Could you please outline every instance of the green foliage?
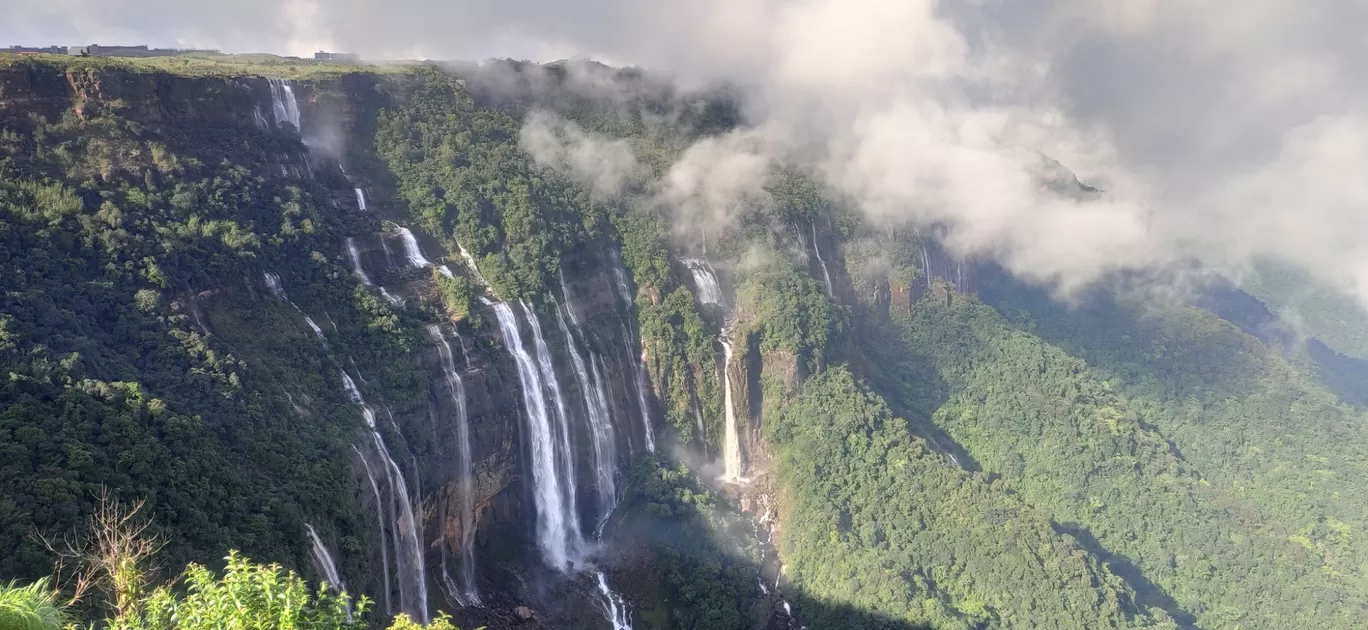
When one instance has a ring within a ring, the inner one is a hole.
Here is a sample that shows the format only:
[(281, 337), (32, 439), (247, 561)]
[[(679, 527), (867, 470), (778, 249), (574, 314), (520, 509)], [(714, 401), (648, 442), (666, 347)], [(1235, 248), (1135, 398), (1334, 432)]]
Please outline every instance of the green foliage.
[[(423, 625), (413, 621), (406, 613), (399, 613), (395, 618), (388, 630), (460, 630), (451, 623), (449, 615), (441, 613), (427, 625)], [(479, 630), (485, 630), (481, 628)]]
[(849, 312), (843, 307), (832, 302), (824, 293), (819, 282), (786, 262), (774, 259), (768, 263), (747, 271), (737, 290), (740, 307), (748, 310), (753, 322), (751, 331), (760, 334), (762, 351), (783, 350), (809, 361), (809, 370), (814, 371), (827, 361), (825, 353), (837, 337), (845, 333), (849, 326)]
[(58, 595), (46, 579), (42, 579), (23, 587), (12, 581), (6, 585), (0, 586), (0, 630), (59, 630), (65, 626), (67, 616), (58, 600)]
[(653, 556), (652, 569), (658, 576), (661, 591), (658, 607), (634, 611), (634, 616), (652, 627), (668, 627), (683, 630), (739, 630), (749, 627), (748, 610), (753, 600), (758, 549), (740, 541), (754, 540), (748, 521), (722, 503), (719, 497), (700, 483), (689, 470), (677, 464), (669, 464), (653, 456), (639, 457), (631, 470), (628, 489), (620, 510), (628, 516), (617, 534), (625, 542), (638, 537)]
[(437, 287), (447, 313), (453, 318), (462, 319), (468, 316), (470, 311), (470, 304), (473, 294), (472, 285), (466, 277), (448, 277), (433, 268), (432, 279)]
[[(353, 195), (346, 181), (283, 176), (280, 156), (302, 163), (303, 145), (297, 137), (257, 129), (231, 109), (252, 110), (239, 85), (220, 77), (195, 80), (126, 71), (95, 61), (70, 80), (131, 94), (196, 91), (196, 110), (168, 117), (161, 101), (66, 96), (70, 87), (61, 67), (40, 63), (23, 65), (37, 94), (32, 112), (0, 111), (0, 328), (0, 521), (0, 575), (35, 578), (50, 572), (50, 559), (30, 535), (72, 530), (83, 520), (102, 486), (147, 499), (170, 563), (210, 562), (228, 547), (301, 566), (310, 557), (301, 524), (304, 514), (337, 523), (344, 535), (361, 529), (353, 502), (348, 457), (350, 436), (361, 420), (337, 381), (339, 355), (373, 370), (388, 403), (416, 403), (427, 392), (423, 374), (408, 358), (423, 338), (415, 320), (397, 313), (355, 281), (340, 250), (343, 234), (379, 228), (372, 220), (338, 213), (333, 205)], [(278, 272), (295, 306), (267, 295), (261, 280), (264, 271)], [(332, 354), (324, 352), (301, 313), (323, 324)], [(350, 573), (364, 570), (364, 557), (359, 554), (343, 562)]]
[(303, 579), (277, 565), (256, 565), (235, 552), (230, 552), (222, 577), (201, 565), (191, 564), (183, 576), (186, 591), (183, 596), (166, 587), (155, 590), (144, 600), (140, 617), (126, 624), (115, 624), (113, 630), (245, 630), (272, 629), (327, 630), (364, 627), (362, 620), (369, 607), (369, 601), (363, 598), (354, 603), (355, 611), (344, 595), (333, 595), (322, 584), (313, 592)]
[(458, 243), (473, 254), (482, 273), (501, 297), (508, 299), (536, 297), (550, 289), (564, 254), (576, 244), (597, 237), (606, 224), (582, 191), (554, 173), (535, 167), (517, 145), (521, 122), (500, 110), (475, 105), (459, 83), (434, 70), (421, 73), (422, 82), (404, 101), (379, 113), (375, 148), (398, 179), (399, 193), (408, 204), (410, 216), (454, 252)]
[(801, 589), (793, 603), (810, 627), (881, 628), (888, 622), (861, 618), (823, 604), (842, 603), (889, 620), (941, 628), (1012, 627), (1095, 628), (1174, 627), (1165, 614), (1136, 605), (1130, 588), (1071, 538), (1055, 532), (1048, 517), (983, 476), (964, 473), (907, 431), (907, 422), (893, 416), (880, 399), (861, 388), (845, 367), (834, 367), (806, 382), (802, 394), (767, 423), (767, 436), (777, 453), (775, 471), (780, 484), (782, 530), (778, 542), (789, 576)]
[[(1365, 611), (1364, 583), (1348, 576), (1353, 564), (1340, 554), (1351, 550), (1348, 520), (1335, 519), (1337, 529), (1319, 524), (1335, 513), (1314, 509), (1295, 515), (1286, 508), (1318, 506), (1304, 485), (1295, 496), (1288, 477), (1302, 464), (1282, 468), (1276, 478), (1228, 477), (1226, 471), (1245, 469), (1241, 458), (1214, 458), (1205, 453), (1256, 439), (1254, 415), (1237, 420), (1246, 429), (1240, 436), (1222, 430), (1210, 411), (1190, 410), (1192, 421), (1205, 417), (1201, 430), (1179, 430), (1173, 416), (1129, 399), (1081, 362), (1028, 333), (1013, 330), (996, 313), (972, 299), (956, 296), (951, 300), (923, 299), (908, 316), (895, 318), (899, 333), (869, 330), (866, 352), (878, 362), (874, 381), (902, 408), (929, 415), (921, 425), (954, 441), (987, 472), (1002, 476), (1002, 485), (1048, 515), (1130, 582), (1141, 602), (1208, 627), (1347, 627)], [(1166, 352), (1148, 355), (1157, 361), (1147, 372), (1162, 375), (1165, 367), (1199, 371), (1172, 383), (1193, 394), (1238, 384), (1240, 362), (1218, 359), (1214, 349), (1261, 354), (1260, 346), (1216, 333), (1229, 325), (1200, 318), (1175, 323)], [(1112, 334), (1108, 346), (1134, 349), (1138, 337)], [(1283, 425), (1280, 440), (1291, 443), (1306, 425)], [(1090, 330), (1074, 323), (1067, 335), (1082, 339)], [(939, 391), (925, 387), (928, 381), (944, 387)]]
[[(717, 360), (713, 334), (699, 313), (694, 295), (686, 288), (680, 287), (669, 293), (659, 305), (647, 302), (640, 305), (641, 335), (648, 345), (648, 371), (656, 383), (655, 390), (666, 412), (666, 419), (682, 441), (691, 441), (697, 428), (693, 395), (697, 393), (700, 409), (708, 409), (708, 417), (717, 418), (721, 412), (719, 385), (715, 370), (700, 367), (716, 365)], [(709, 431), (712, 436), (720, 435), (720, 430)]]

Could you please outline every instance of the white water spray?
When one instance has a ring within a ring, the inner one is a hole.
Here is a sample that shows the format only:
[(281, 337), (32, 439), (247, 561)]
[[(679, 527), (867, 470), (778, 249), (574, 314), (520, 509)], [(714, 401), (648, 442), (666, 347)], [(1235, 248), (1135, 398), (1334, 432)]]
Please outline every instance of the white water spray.
[(597, 585), (602, 599), (601, 603), (602, 609), (601, 611), (610, 622), (614, 630), (632, 630), (628, 609), (621, 597), (610, 589), (607, 583), (605, 575), (600, 571), (595, 571)]
[(414, 234), (407, 227), (400, 227), (398, 231), (402, 239), (404, 245), (406, 257), (410, 266), (417, 268), (421, 268), (429, 266), (432, 264), (423, 254)]
[(360, 278), (364, 285), (371, 286), (372, 282), (365, 272), (361, 262), (360, 255), (355, 243), (354, 238), (348, 237), (346, 241), (349, 257), (356, 275)]
[(722, 303), (722, 293), (714, 271), (709, 263), (703, 259), (688, 258), (681, 260), (690, 271), (697, 289), (700, 303), (718, 305)]
[(732, 346), (725, 330), (723, 334), (719, 339), (724, 349), (723, 379), (725, 414), (724, 441), (723, 447), (724, 465), (724, 481), (738, 482), (743, 481), (743, 462), (737, 425), (730, 374), (730, 366), (732, 358)]
[(834, 297), (834, 293), (833, 284), (826, 264), (820, 252), (815, 222), (812, 223), (812, 247), (818, 261), (823, 274), (826, 290), (829, 297)]
[[(585, 404), (594, 456), (595, 485), (599, 501), (597, 524), (595, 528), (596, 536), (600, 535), (603, 526), (617, 503), (615, 475), (616, 454), (614, 428), (597, 366), (593, 365), (594, 377), (591, 382), (590, 373), (561, 312), (557, 309), (557, 321), (565, 339), (567, 348)], [(564, 310), (571, 310), (567, 303)], [(568, 292), (564, 292), (565, 297), (569, 297)], [(594, 358), (591, 351), (590, 362)], [(575, 330), (580, 330), (577, 324)]]
[(525, 347), (516, 314), (509, 304), (482, 299), (495, 310), (504, 345), (515, 359), (527, 423), (533, 488), (537, 511), (537, 540), (546, 564), (563, 572), (572, 560), (578, 560), (579, 539), (573, 511), (567, 509), (569, 505), (557, 462), (556, 440), (550, 412), (543, 394), (544, 390), (540, 370)]
[(538, 317), (528, 304), (523, 301), (522, 306), (533, 335), (534, 347), (545, 390), (554, 404), (558, 444), (558, 456), (559, 474), (565, 494), (567, 525), (567, 536), (571, 543), (572, 554), (569, 559), (574, 560), (581, 554), (579, 548), (583, 541), (578, 518), (576, 481), (570, 420), (548, 348), (543, 335)]
[(285, 123), (289, 123), (297, 133), (301, 131), (300, 114), (295, 96), (291, 85), (283, 79), (269, 79), (269, 83), (275, 120), (278, 127)]

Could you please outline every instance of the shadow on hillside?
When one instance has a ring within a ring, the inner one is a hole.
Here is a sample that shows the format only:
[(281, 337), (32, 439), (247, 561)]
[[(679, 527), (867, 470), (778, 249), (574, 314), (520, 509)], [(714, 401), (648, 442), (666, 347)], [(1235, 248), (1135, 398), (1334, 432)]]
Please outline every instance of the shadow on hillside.
[(892, 324), (867, 319), (854, 328), (862, 333), (858, 341), (865, 361), (863, 376), (873, 390), (881, 396), (894, 414), (906, 420), (910, 431), (928, 442), (934, 450), (951, 455), (955, 463), (965, 470), (972, 472), (981, 471), (981, 465), (956, 440), (932, 421), (932, 414), (948, 401), (949, 386), (939, 374), (931, 358), (910, 345), (898, 331), (891, 329)]
[(1199, 298), (1198, 305), (1239, 327), (1243, 331), (1259, 339), (1269, 346), (1280, 351), (1295, 363), (1309, 364), (1317, 380), (1344, 402), (1361, 408), (1368, 407), (1368, 361), (1339, 353), (1316, 338), (1301, 338), (1291, 324), (1284, 321), (1254, 296), (1233, 286), (1225, 285), (1210, 288)]
[(1116, 378), (1131, 387), (1166, 400), (1220, 400), (1247, 396), (1260, 388), (1259, 378), (1268, 348), (1221, 318), (1206, 316), (1191, 309), (1159, 307), (1150, 309), (1140, 301), (1122, 302), (1110, 288), (1098, 288), (1079, 297), (1077, 304), (1069, 305), (1056, 301), (1047, 289), (1022, 282), (996, 265), (984, 264), (980, 272), (980, 298), (1021, 329), (1084, 360), (1110, 378)]
[(1112, 573), (1122, 579), (1134, 589), (1138, 603), (1146, 607), (1165, 610), (1182, 628), (1195, 628), (1196, 619), (1190, 612), (1183, 610), (1167, 591), (1147, 578), (1128, 556), (1111, 552), (1084, 525), (1076, 523), (1055, 523), (1054, 528), (1056, 532), (1073, 537), (1083, 548), (1103, 562)]

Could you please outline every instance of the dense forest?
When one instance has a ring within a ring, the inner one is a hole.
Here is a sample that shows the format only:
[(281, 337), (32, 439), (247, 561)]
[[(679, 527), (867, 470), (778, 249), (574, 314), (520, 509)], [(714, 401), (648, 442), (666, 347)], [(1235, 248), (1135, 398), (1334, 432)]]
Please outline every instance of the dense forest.
[[(269, 64), (189, 64), (5, 58), (0, 64), (0, 475), (0, 577), (1, 594), (52, 617), (127, 628), (200, 627), (169, 620), (172, 609), (214, 620), (225, 597), (281, 602), (294, 627), (420, 627), (391, 607), (390, 569), (401, 531), (374, 523), (384, 503), (357, 444), (391, 444), (417, 523), (410, 524), (435, 625), (507, 627), (616, 627), (595, 608), (610, 579), (638, 629), (813, 628), (1358, 628), (1368, 625), (1368, 424), (1353, 361), (1366, 356), (1359, 308), (1326, 288), (1292, 292), (1301, 276), (1273, 262), (1221, 292), (1157, 300), (1132, 286), (1098, 288), (1067, 303), (985, 261), (957, 260), (950, 278), (933, 230), (875, 222), (796, 165), (769, 167), (757, 194), (723, 226), (683, 225), (659, 190), (687, 146), (745, 124), (742, 107), (725, 87), (680, 91), (637, 70), (578, 63), (313, 70)], [(146, 505), (147, 535), (161, 542), (135, 622), (121, 623), (117, 591), (65, 607), (54, 540), (80, 534), (107, 495)], [(582, 415), (617, 421), (608, 478), (576, 479), (602, 446), (585, 434), (566, 435), (562, 452), (592, 575), (542, 565), (533, 543), (546, 519), (535, 488), (528, 366), (568, 427)], [(631, 152), (637, 168), (610, 190), (528, 150), (523, 130), (550, 120), (559, 143), (590, 137)], [(472, 541), (483, 602), (450, 596), (452, 540)], [(457, 454), (443, 406), (459, 391), (470, 408), (466, 455)], [(266, 115), (286, 78), (299, 97), (306, 129)], [(318, 554), (327, 539), (352, 600), (317, 585), (329, 575)], [(453, 516), (451, 494), (478, 493), (472, 524)], [(725, 479), (717, 473), (732, 446), (745, 458), (744, 477)], [(476, 457), (470, 471), (449, 472), (460, 457)], [(508, 344), (529, 338), (526, 363)]]

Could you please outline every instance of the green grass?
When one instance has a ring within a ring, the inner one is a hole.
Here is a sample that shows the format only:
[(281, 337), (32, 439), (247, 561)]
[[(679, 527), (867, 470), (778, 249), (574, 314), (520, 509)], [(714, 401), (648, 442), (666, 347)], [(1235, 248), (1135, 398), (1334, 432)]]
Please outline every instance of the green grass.
[(421, 63), (402, 61), (367, 64), (353, 64), (262, 54), (243, 54), (239, 55), (198, 53), (161, 57), (134, 58), (130, 57), (81, 57), (49, 54), (23, 55), (0, 53), (0, 68), (31, 62), (47, 63), (70, 69), (115, 69), (133, 72), (162, 73), (196, 77), (215, 76), (256, 76), (287, 79), (317, 79), (359, 72), (386, 74), (401, 74), (409, 71)]
[(65, 615), (57, 601), (57, 594), (45, 579), (26, 586), (19, 586), (14, 581), (0, 588), (0, 630), (57, 630), (63, 627), (65, 620)]

